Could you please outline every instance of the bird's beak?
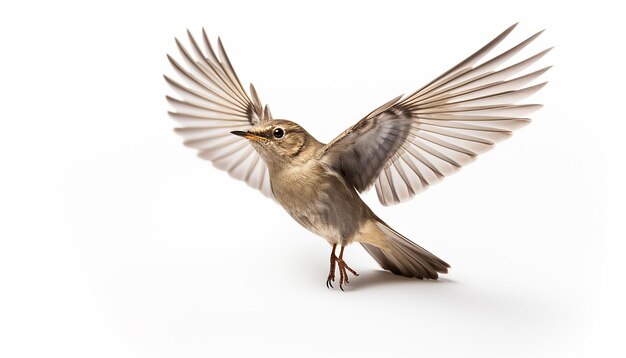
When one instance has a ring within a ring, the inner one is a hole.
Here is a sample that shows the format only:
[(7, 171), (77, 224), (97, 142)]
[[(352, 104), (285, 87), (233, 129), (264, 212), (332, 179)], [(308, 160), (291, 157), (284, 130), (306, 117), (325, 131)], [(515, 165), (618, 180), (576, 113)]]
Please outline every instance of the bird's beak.
[(262, 141), (267, 141), (268, 139), (264, 137), (248, 132), (240, 131), (232, 131), (231, 133), (235, 135), (243, 137), (247, 139), (253, 140), (261, 142)]

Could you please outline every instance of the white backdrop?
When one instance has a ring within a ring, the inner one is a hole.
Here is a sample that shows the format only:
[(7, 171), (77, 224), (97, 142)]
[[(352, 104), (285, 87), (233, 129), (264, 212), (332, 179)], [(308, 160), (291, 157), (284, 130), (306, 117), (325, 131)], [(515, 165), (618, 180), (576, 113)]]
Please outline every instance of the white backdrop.
[[(623, 162), (622, 131), (625, 127), (621, 106), (624, 62), (622, 12), (603, 3), (553, 5), (547, 2), (388, 2), (384, 4), (315, 2), (305, 4), (283, 3), (194, 2), (89, 4), (57, 2), (0, 4), (0, 89), (2, 113), (0, 136), (0, 356), (113, 357), (430, 357), (523, 357), (624, 356), (623, 336), (624, 308)], [(453, 269), (439, 282), (420, 282), (383, 273), (358, 245), (347, 248), (348, 263), (361, 274), (345, 292), (325, 289), (329, 248), (324, 241), (301, 228), (275, 203), (196, 157), (172, 131), (173, 124), (166, 114), (164, 73), (172, 74), (164, 53), (175, 53), (174, 36), (184, 37), (187, 27), (197, 34), (203, 25), (214, 38), (221, 36), (242, 82), (253, 81), (275, 116), (298, 121), (321, 141), (328, 141), (382, 102), (420, 87), (517, 21), (522, 21), (512, 36), (515, 41), (547, 27), (533, 49), (557, 46), (541, 63), (556, 65), (546, 76), (551, 83), (530, 101), (547, 105), (533, 116), (534, 122), (468, 167), (405, 204), (383, 209), (372, 191), (365, 196), (374, 211), (396, 229), (450, 263)]]

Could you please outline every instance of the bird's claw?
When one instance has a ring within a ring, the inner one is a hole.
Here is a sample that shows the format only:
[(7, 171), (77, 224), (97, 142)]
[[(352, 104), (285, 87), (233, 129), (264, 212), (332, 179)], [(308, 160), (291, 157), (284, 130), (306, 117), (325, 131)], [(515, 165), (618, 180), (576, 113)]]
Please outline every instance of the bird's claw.
[(341, 290), (344, 291), (343, 286), (349, 284), (348, 273), (349, 272), (353, 274), (355, 276), (359, 276), (359, 274), (347, 265), (344, 260), (339, 258), (337, 263), (339, 267), (339, 271), (340, 275), (339, 284)]
[(339, 270), (339, 287), (343, 292), (344, 290), (343, 286), (349, 284), (348, 273), (349, 272), (355, 276), (359, 276), (359, 274), (347, 265), (344, 260), (333, 255), (331, 258), (331, 266), (329, 275), (326, 282), (327, 288), (334, 288), (331, 282), (334, 282), (335, 278), (335, 266), (338, 266)]
[(330, 269), (329, 274), (327, 278), (326, 284), (327, 288), (334, 288), (331, 281), (335, 281), (335, 267), (337, 259), (337, 258), (334, 254), (331, 254), (330, 263)]

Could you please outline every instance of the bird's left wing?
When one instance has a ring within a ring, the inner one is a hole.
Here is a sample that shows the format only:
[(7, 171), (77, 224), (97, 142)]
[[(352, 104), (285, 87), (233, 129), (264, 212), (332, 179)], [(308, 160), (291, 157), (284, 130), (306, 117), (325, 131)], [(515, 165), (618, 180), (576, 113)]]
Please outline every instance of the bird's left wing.
[(496, 142), (508, 138), (512, 131), (530, 122), (523, 116), (541, 107), (534, 104), (516, 104), (517, 102), (541, 89), (546, 83), (526, 86), (550, 68), (548, 67), (522, 75), (518, 75), (549, 51), (549, 49), (509, 64), (509, 60), (523, 49), (542, 32), (536, 34), (516, 45), (478, 64), (490, 52), (513, 30), (514, 24), (475, 53), (411, 95), (398, 97), (378, 108), (325, 146), (320, 159), (325, 162), (361, 193), (374, 183), (381, 204), (390, 205), (407, 200), (470, 162), (479, 154), (491, 149)]
[(245, 131), (258, 122), (272, 119), (268, 106), (263, 107), (253, 86), (250, 84), (251, 99), (243, 88), (218, 38), (218, 46), (219, 60), (212, 47), (204, 30), (202, 40), (206, 52), (202, 51), (193, 36), (188, 32), (191, 54), (177, 38), (175, 43), (186, 66), (182, 65), (171, 56), (167, 56), (172, 66), (183, 82), (178, 82), (165, 75), (165, 80), (181, 99), (166, 96), (167, 101), (176, 109), (168, 113), (181, 126), (174, 130), (183, 137), (185, 145), (198, 150), (198, 154), (202, 159), (209, 160), (218, 168), (226, 171), (235, 178), (244, 181), (267, 196), (272, 197), (268, 171), (266, 165), (250, 143), (232, 135), (231, 131)]

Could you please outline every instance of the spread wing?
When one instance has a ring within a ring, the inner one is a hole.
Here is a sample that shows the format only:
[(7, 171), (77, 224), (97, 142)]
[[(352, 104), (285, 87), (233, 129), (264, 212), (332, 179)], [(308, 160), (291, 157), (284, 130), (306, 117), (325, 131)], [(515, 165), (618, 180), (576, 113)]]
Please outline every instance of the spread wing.
[(218, 168), (226, 171), (235, 178), (244, 181), (267, 196), (272, 197), (267, 167), (259, 155), (248, 142), (231, 134), (234, 130), (245, 131), (255, 123), (271, 119), (271, 114), (268, 106), (263, 107), (254, 88), (251, 83), (250, 88), (252, 101), (243, 88), (229, 60), (219, 38), (217, 47), (219, 54), (219, 59), (215, 53), (204, 30), (202, 36), (205, 52), (201, 50), (193, 36), (188, 32), (191, 53), (176, 38), (176, 44), (185, 65), (180, 64), (171, 55), (167, 56), (175, 71), (179, 76), (182, 83), (165, 76), (165, 80), (178, 95), (179, 99), (168, 96), (165, 98), (175, 110), (168, 113), (180, 126), (174, 130), (183, 137), (185, 145), (198, 150), (199, 157), (210, 161)]
[(323, 150), (322, 159), (360, 192), (374, 184), (380, 201), (386, 206), (407, 200), (470, 162), (479, 154), (491, 149), (495, 143), (509, 137), (514, 130), (528, 123), (527, 114), (542, 106), (534, 104), (515, 104), (519, 101), (541, 89), (546, 83), (527, 86), (550, 68), (548, 67), (524, 74), (520, 74), (547, 53), (547, 49), (529, 57), (514, 61), (509, 61), (542, 33), (540, 32), (512, 47), (479, 63), (486, 56), (514, 29), (516, 23), (475, 53), (414, 93), (403, 97), (398, 97), (378, 108), (332, 141)]

